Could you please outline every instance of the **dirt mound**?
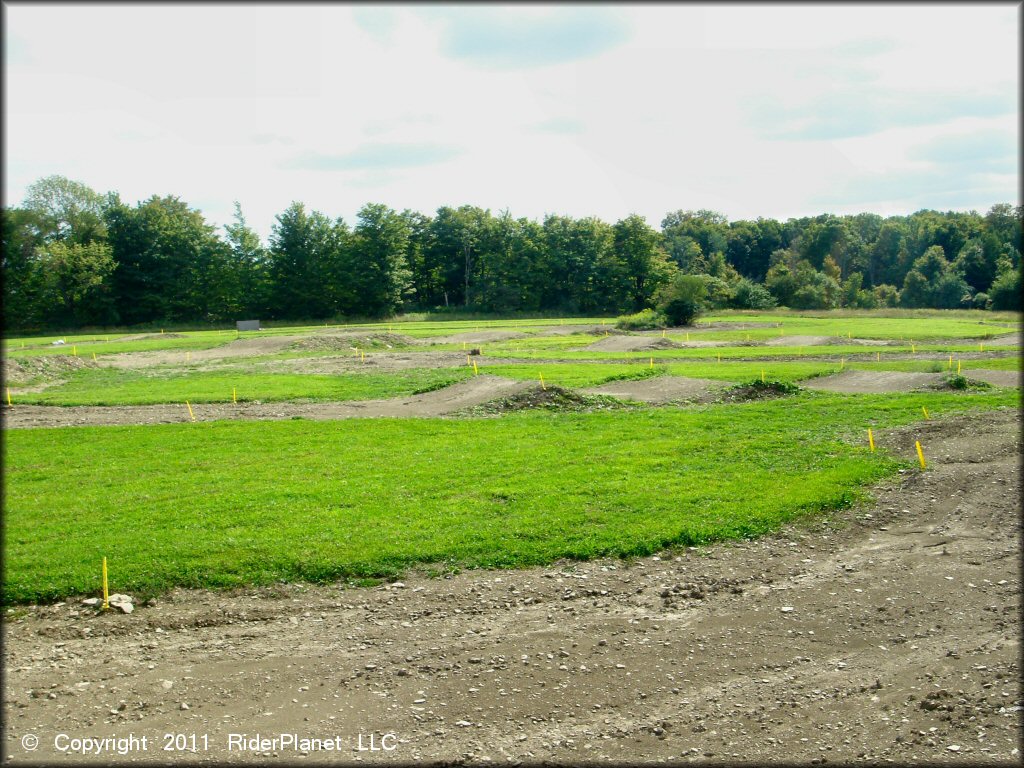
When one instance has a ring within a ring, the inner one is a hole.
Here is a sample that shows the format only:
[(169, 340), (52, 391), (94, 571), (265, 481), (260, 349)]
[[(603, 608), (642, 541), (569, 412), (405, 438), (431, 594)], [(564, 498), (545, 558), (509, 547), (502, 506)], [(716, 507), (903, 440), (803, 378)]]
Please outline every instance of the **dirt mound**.
[(808, 380), (804, 384), (805, 388), (843, 393), (874, 393), (907, 392), (941, 386), (944, 380), (943, 374), (939, 373), (861, 370), (848, 370), (840, 373)]
[(392, 349), (396, 347), (406, 347), (416, 343), (412, 338), (401, 334), (387, 333), (358, 334), (354, 333), (323, 334), (301, 338), (287, 346), (287, 350), (304, 351), (344, 351), (349, 352), (355, 349)]
[(767, 346), (778, 346), (785, 347), (792, 346), (796, 347), (805, 346), (821, 346), (839, 344), (850, 341), (839, 337), (829, 336), (793, 335), (786, 335), (768, 339), (763, 343)]
[(552, 336), (581, 335), (603, 335), (607, 332), (612, 335), (620, 335), (626, 333), (619, 329), (615, 328), (613, 323), (603, 325), (563, 325), (547, 327), (539, 330), (535, 335), (542, 337)]
[(722, 402), (744, 402), (756, 400), (774, 399), (794, 394), (800, 390), (799, 386), (787, 382), (771, 381), (763, 382), (756, 380), (749, 383), (732, 386), (714, 400)]
[(601, 339), (583, 348), (592, 351), (625, 352), (677, 348), (681, 345), (667, 338), (638, 335), (625, 335), (611, 336)]
[(431, 344), (465, 343), (472, 344), (500, 341), (525, 337), (527, 334), (521, 332), (511, 331), (477, 331), (454, 334), (447, 336), (429, 338), (422, 341)]
[(551, 385), (544, 387), (530, 383), (529, 388), (506, 397), (493, 400), (465, 410), (466, 415), (498, 414), (531, 409), (541, 409), (557, 411), (572, 411), (579, 412), (623, 407), (623, 403), (612, 397), (605, 395), (589, 395), (573, 390)]
[(2, 363), (3, 381), (12, 388), (43, 383), (50, 383), (65, 378), (69, 372), (96, 365), (92, 360), (85, 357), (66, 354), (11, 358), (4, 357)]
[(188, 337), (184, 334), (176, 333), (150, 333), (130, 335), (116, 338), (116, 341), (120, 342), (139, 341), (161, 339), (179, 339)]
[(962, 375), (969, 379), (982, 381), (994, 386), (1001, 387), (1022, 387), (1022, 371), (987, 369), (968, 369), (962, 371)]
[(714, 380), (673, 376), (659, 376), (645, 379), (608, 382), (599, 386), (583, 390), (585, 393), (610, 396), (617, 398), (649, 403), (661, 403), (692, 399), (729, 385), (725, 382)]

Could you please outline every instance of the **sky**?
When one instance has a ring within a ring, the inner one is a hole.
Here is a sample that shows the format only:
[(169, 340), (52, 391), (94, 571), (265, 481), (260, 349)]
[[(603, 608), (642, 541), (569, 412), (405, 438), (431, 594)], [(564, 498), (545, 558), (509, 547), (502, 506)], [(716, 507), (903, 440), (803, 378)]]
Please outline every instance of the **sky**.
[(984, 211), (997, 203), (1019, 204), (1019, 6), (1012, 4), (764, 4), (436, 5), (350, 4), (39, 4), (4, 2), (4, 205), (18, 205), (32, 182), (56, 173), (133, 203), (157, 195), (177, 195), (218, 227), (232, 222), (237, 200), (250, 226), (266, 239), (277, 216), (294, 201), (354, 224), (359, 208), (370, 202), (432, 214), (441, 206), (474, 205), (539, 220), (547, 214), (597, 216), (611, 223), (636, 212), (656, 227), (668, 211), (712, 209), (733, 220), (867, 212), (898, 216), (922, 209)]

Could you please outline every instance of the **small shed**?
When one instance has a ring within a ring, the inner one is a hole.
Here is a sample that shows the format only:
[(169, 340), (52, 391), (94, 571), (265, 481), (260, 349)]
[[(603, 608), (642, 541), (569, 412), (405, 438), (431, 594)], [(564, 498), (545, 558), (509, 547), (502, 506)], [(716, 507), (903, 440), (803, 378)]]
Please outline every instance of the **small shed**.
[(235, 322), (237, 331), (257, 331), (261, 330), (260, 320), (240, 320)]

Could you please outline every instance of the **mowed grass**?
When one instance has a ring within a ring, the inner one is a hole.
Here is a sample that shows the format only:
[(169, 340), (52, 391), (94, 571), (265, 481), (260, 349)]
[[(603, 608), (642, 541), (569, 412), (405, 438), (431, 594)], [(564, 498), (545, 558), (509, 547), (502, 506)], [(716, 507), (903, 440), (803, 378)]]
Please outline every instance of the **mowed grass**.
[(913, 458), (868, 452), (862, 430), (912, 422), (926, 403), (934, 419), (958, 409), (1020, 405), (1017, 393), (989, 392), (957, 395), (845, 396), (808, 394), (779, 401), (713, 406), (696, 410), (663, 409), (584, 414), (518, 413), (500, 419), (240, 422), (94, 428), (13, 430), (5, 431), (4, 602), (19, 603), (98, 593), (101, 557), (109, 558), (111, 589), (144, 596), (174, 587), (223, 587), (297, 580), (317, 581), (393, 575), (414, 564), (517, 567), (567, 558), (644, 555), (669, 546), (760, 535), (800, 515), (847, 505), (862, 496), (862, 488)]
[(449, 386), (473, 374), (469, 368), (413, 369), (382, 372), (354, 372), (335, 375), (257, 373), (246, 371), (229, 372), (225, 371), (178, 373), (169, 373), (165, 368), (155, 375), (138, 371), (107, 368), (90, 368), (72, 372), (67, 383), (33, 393), (19, 393), (16, 400), (20, 404), (71, 406), (110, 406), (170, 403), (208, 403), (231, 402), (234, 396), (239, 402), (252, 401), (270, 402), (294, 400), (340, 401), (398, 397)]

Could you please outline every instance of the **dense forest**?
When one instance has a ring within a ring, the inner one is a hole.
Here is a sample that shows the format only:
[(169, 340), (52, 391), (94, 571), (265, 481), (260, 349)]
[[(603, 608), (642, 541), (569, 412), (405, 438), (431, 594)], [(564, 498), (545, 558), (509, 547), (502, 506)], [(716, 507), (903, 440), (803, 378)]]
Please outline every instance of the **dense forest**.
[(781, 306), (799, 309), (902, 307), (1021, 309), (1021, 208), (999, 203), (984, 214), (925, 210), (904, 216), (824, 214), (781, 222), (771, 219), (731, 221), (714, 211), (676, 211), (664, 216), (659, 231), (635, 214), (611, 224), (599, 219), (548, 215), (540, 222), (470, 206), (442, 207), (432, 216), (367, 203), (352, 224), (294, 203), (278, 215), (267, 244), (247, 224), (237, 203), (234, 222), (220, 232), (178, 197), (155, 197), (129, 207), (115, 193), (101, 194), (80, 183), (55, 175), (31, 185), (21, 206), (3, 209), (3, 313), (8, 330), (169, 323), (213, 323), (251, 317), (282, 320), (381, 318), (405, 311), (549, 312), (604, 315), (649, 307), (658, 288), (678, 273), (693, 274), (705, 282), (709, 306), (759, 309)]

